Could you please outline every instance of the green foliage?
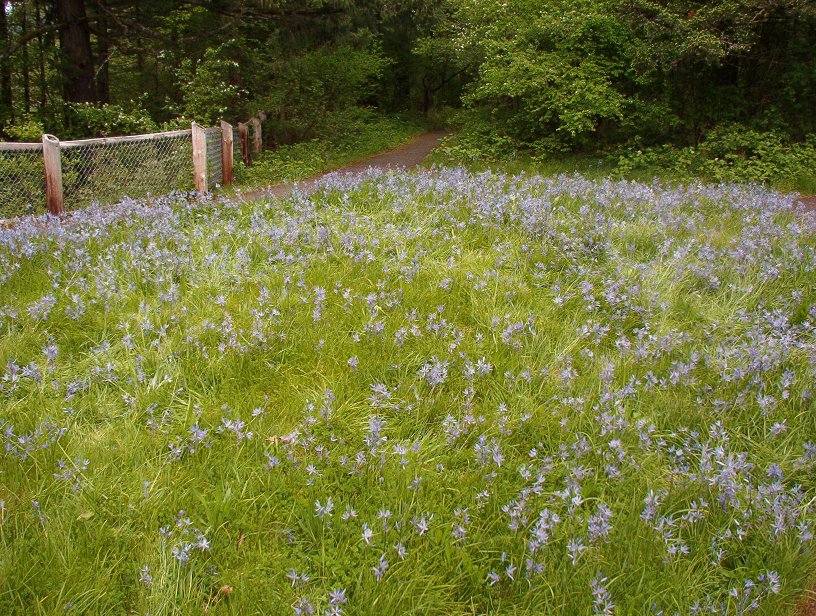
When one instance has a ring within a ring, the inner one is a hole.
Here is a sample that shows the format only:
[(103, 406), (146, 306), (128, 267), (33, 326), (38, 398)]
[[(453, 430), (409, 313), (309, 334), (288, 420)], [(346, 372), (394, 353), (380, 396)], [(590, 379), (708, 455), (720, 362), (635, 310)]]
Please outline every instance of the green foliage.
[(170, 106), (175, 115), (191, 117), (201, 124), (213, 125), (222, 119), (241, 113), (244, 109), (241, 100), (246, 98), (247, 92), (236, 84), (240, 70), (239, 64), (228, 56), (236, 41), (230, 41), (218, 47), (207, 49), (200, 60), (186, 59), (182, 62), (177, 72), (177, 80), (182, 84), (183, 102), (180, 108)]
[(421, 133), (426, 127), (420, 120), (406, 116), (382, 116), (371, 110), (354, 107), (326, 116), (316, 130), (317, 138), (265, 151), (247, 168), (239, 164), (236, 169), (237, 184), (248, 186), (257, 186), (284, 181), (302, 179), (343, 165), (401, 144), (411, 137)]
[(555, 151), (577, 145), (596, 130), (600, 121), (620, 118), (624, 98), (615, 91), (604, 71), (590, 59), (570, 61), (557, 53), (538, 54), (523, 50), (503, 56), (493, 56), (483, 64), (478, 85), (467, 101), (491, 109), (491, 115), (509, 134), (523, 143), (533, 144), (538, 149)]
[(490, 121), (477, 111), (467, 110), (456, 114), (454, 122), (459, 123), (463, 126), (460, 131), (454, 135), (447, 137), (440, 146), (437, 158), (441, 162), (454, 164), (471, 163), (479, 161), (506, 161), (517, 156), (519, 143), (514, 139), (495, 130), (494, 126)]
[(432, 107), (425, 115), (425, 121), (431, 130), (452, 130), (460, 127), (461, 111), (449, 106)]
[(57, 136), (63, 139), (78, 139), (90, 137), (100, 137), (141, 134), (156, 131), (158, 126), (146, 111), (138, 107), (126, 108), (122, 106), (113, 104), (69, 103), (66, 108), (69, 120)]
[(477, 0), (451, 3), (456, 7), (439, 18), (448, 23), (435, 29), (443, 36), (440, 45), (419, 39), (416, 53), (447, 53), (459, 63), (474, 63), (474, 78), (463, 101), (482, 115), (471, 116), (478, 122), (491, 122), (494, 132), (510, 138), (520, 146), (535, 153), (597, 150), (638, 137), (645, 146), (667, 143), (696, 146), (712, 128), (725, 123), (753, 124), (759, 117), (762, 128), (775, 128), (795, 134), (800, 139), (814, 128), (812, 109), (816, 102), (816, 61), (809, 51), (816, 39), (816, 14), (801, 3), (786, 3), (769, 12), (761, 0), (719, 0), (700, 6), (677, 0), (661, 3), (644, 0), (604, 0), (598, 3), (581, 0)]
[(270, 62), (262, 77), (265, 88), (256, 94), (256, 107), (266, 112), (271, 133), (278, 143), (289, 143), (310, 139), (317, 134), (327, 114), (342, 110), (363, 102), (374, 94), (378, 79), (388, 63), (377, 40), (368, 33), (364, 32), (336, 44), (326, 45), (291, 56), (286, 56)]
[[(41, 152), (8, 152), (0, 151), (0, 219), (8, 218), (35, 213), (42, 213), (44, 206), (45, 187), (44, 170)], [(24, 141), (32, 142), (40, 140), (28, 138)]]
[(816, 194), (816, 136), (811, 135), (802, 141), (795, 141), (781, 132), (748, 129), (740, 125), (725, 125), (709, 132), (697, 147), (680, 147), (669, 144), (648, 147), (637, 141), (624, 146), (587, 153), (565, 153), (553, 154), (520, 147), (513, 139), (498, 136), (486, 122), (467, 119), (461, 132), (445, 139), (431, 159), (434, 163), (447, 165), (464, 164), (473, 169), (511, 168), (519, 172), (532, 172), (548, 175), (579, 172), (594, 178), (610, 176), (645, 181), (657, 178), (671, 182), (746, 182), (766, 184), (781, 190), (794, 190), (806, 194)]
[(626, 29), (604, 3), (590, 4), (563, 1), (545, 4), (518, 1), (497, 6), (484, 2), (463, 8), (460, 16), (468, 26), (463, 44), (481, 49), (483, 54), (478, 76), (465, 100), (470, 105), (487, 110), (498, 129), (519, 142), (543, 151), (557, 151), (582, 145), (599, 130), (601, 124), (621, 119), (626, 98), (615, 78), (624, 70), (618, 50), (625, 39)]
[(792, 142), (789, 137), (777, 132), (752, 130), (739, 125), (723, 125), (709, 132), (698, 146), (681, 148), (669, 145), (650, 147), (630, 147), (617, 157), (616, 173), (626, 176), (645, 171), (667, 175), (686, 181), (698, 178), (705, 181), (722, 182), (734, 181), (763, 183), (812, 192), (811, 184), (816, 176), (816, 135), (811, 135), (803, 142)]
[(9, 137), (9, 141), (26, 142), (39, 142), (46, 131), (42, 122), (32, 116), (28, 115), (13, 123), (6, 126), (5, 130)]
[[(66, 139), (185, 127), (193, 120), (210, 126), (222, 118), (235, 123), (264, 112), (264, 142), (275, 146), (307, 143), (291, 152), (292, 168), (281, 159), (282, 173), (298, 175), (297, 167), (322, 168), (313, 138), (323, 141), (328, 117), (356, 106), (375, 107), (382, 113), (415, 109), (427, 114), (431, 126), (462, 125), (462, 136), (448, 144), (452, 158), (467, 161), (519, 158), (542, 161), (569, 153), (592, 156), (612, 150), (619, 154), (622, 174), (679, 167), (684, 177), (698, 171), (704, 179), (736, 178), (806, 187), (812, 180), (807, 147), (786, 144), (804, 144), (816, 130), (816, 54), (816, 14), (808, 2), (769, 3), (765, 0), (717, 0), (691, 4), (686, 0), (413, 0), (404, 4), (386, 0), (310, 0), (189, 2), (148, 0), (137, 3), (106, 3), (106, 18), (98, 22), (95, 4), (83, 1), (91, 22), (91, 51), (99, 100), (111, 100), (111, 105), (65, 104), (70, 76), (59, 68), (65, 51), (47, 34), (36, 35), (35, 25), (54, 26), (53, 15), (25, 2), (7, 3), (7, 38), (14, 51), (10, 60), (13, 108), (4, 114), (3, 137), (33, 139), (41, 128)], [(720, 126), (738, 126), (743, 143), (727, 142)], [(466, 113), (455, 115), (449, 110), (463, 106)], [(620, 155), (620, 145), (636, 144)]]
[(434, 2), (423, 11), (419, 10), (414, 12), (418, 32), (411, 51), (411, 56), (403, 60), (406, 65), (405, 72), (414, 77), (414, 81), (409, 82), (409, 95), (424, 113), (428, 114), (436, 108), (454, 104), (458, 106), (464, 86), (472, 80), (479, 66), (479, 54), (477, 50), (463, 48), (460, 41), (460, 30), (455, 25), (453, 18), (457, 11), (458, 3), (454, 0), (444, 0), (438, 2)]

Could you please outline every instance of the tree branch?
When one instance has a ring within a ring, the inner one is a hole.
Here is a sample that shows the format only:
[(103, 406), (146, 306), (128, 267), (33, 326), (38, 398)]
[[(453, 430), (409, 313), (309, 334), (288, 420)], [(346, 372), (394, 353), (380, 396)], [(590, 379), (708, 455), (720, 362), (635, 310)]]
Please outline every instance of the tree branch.
[[(66, 23), (56, 23), (46, 25), (28, 32), (16, 40), (13, 45), (9, 46), (6, 50), (0, 53), (0, 59), (6, 59), (12, 56), (30, 41), (39, 36), (46, 33), (58, 30), (69, 25)], [(94, 18), (88, 17), (77, 21), (77, 23), (86, 23), (95, 22)]]
[(344, 13), (346, 9), (335, 7), (331, 7), (303, 8), (288, 10), (265, 9), (261, 7), (254, 8), (248, 7), (246, 2), (242, 2), (238, 3), (240, 10), (236, 12), (225, 8), (218, 8), (214, 7), (208, 2), (204, 0), (181, 0), (183, 4), (187, 4), (208, 10), (208, 11), (225, 16), (235, 16), (237, 15), (262, 19), (278, 19), (291, 16), (301, 16), (303, 17), (314, 16), (318, 17), (335, 15)]
[(217, 28), (200, 35), (193, 35), (177, 38), (173, 38), (152, 29), (136, 21), (129, 20), (118, 15), (104, 4), (100, 2), (99, 6), (102, 10), (121, 30), (125, 35), (131, 30), (138, 31), (146, 37), (156, 40), (179, 42), (195, 42), (212, 37), (215, 32), (219, 32), (227, 29), (230, 27), (243, 16), (242, 10), (230, 16), (234, 18), (229, 21), (224, 23)]

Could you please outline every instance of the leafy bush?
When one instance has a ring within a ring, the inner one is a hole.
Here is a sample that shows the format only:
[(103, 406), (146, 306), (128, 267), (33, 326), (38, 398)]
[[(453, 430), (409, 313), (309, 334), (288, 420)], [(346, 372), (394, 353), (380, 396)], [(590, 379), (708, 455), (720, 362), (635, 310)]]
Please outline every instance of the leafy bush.
[(230, 115), (234, 115), (242, 109), (241, 99), (246, 96), (246, 92), (235, 83), (240, 71), (238, 63), (229, 58), (229, 43), (218, 47), (207, 49), (200, 61), (185, 60), (178, 69), (177, 76), (183, 87), (184, 98), (182, 108), (171, 108), (175, 115), (194, 118), (198, 123), (212, 125)]
[(41, 213), (44, 205), (45, 187), (44, 170), (41, 153), (37, 152), (0, 152), (0, 219), (14, 217), (34, 213)]
[(6, 126), (5, 131), (9, 137), (9, 141), (20, 142), (39, 142), (46, 131), (41, 121), (30, 116), (26, 116), (16, 122)]
[(459, 126), (459, 113), (457, 109), (449, 106), (444, 106), (431, 109), (424, 115), (429, 128), (436, 130), (450, 130)]
[(523, 0), (508, 2), (480, 0), (472, 3), (464, 3), (453, 12), (449, 31), (458, 33), (450, 50), (459, 50), (457, 59), (477, 68), (475, 78), (463, 99), (466, 105), (483, 113), (483, 121), (489, 121), (494, 131), (517, 142), (521, 147), (539, 152), (559, 152), (584, 147), (622, 122), (626, 112), (637, 111), (624, 78), (630, 60), (626, 57), (627, 41), (626, 19), (605, 4), (577, 7), (573, 2), (530, 3)]
[(362, 33), (336, 44), (305, 51), (292, 57), (271, 59), (261, 78), (267, 85), (264, 95), (257, 98), (257, 107), (267, 112), (268, 124), (277, 143), (286, 144), (310, 139), (320, 134), (327, 116), (367, 101), (375, 92), (377, 82), (388, 62), (381, 50), (379, 42), (372, 36)]
[(781, 3), (769, 12), (766, 2), (721, 0), (701, 3), (600, 0), (596, 2), (509, 0), (475, 0), (439, 3), (447, 9), (438, 11), (433, 40), (420, 39), (415, 48), (416, 55), (433, 59), (442, 68), (447, 58), (474, 78), (465, 88), (464, 104), (482, 111), (496, 130), (536, 154), (567, 151), (584, 152), (638, 137), (648, 146), (668, 141), (696, 145), (704, 128), (726, 122), (766, 122), (765, 128), (780, 127), (798, 136), (814, 130), (812, 109), (814, 104), (812, 41), (816, 32), (816, 14), (804, 3)]
[(597, 130), (599, 123), (605, 120), (617, 120), (621, 118), (624, 98), (612, 85), (609, 77), (601, 66), (589, 59), (579, 60), (556, 53), (545, 53), (535, 50), (524, 49), (486, 59), (481, 70), (479, 83), (467, 100), (472, 104), (490, 107), (491, 116), (508, 135), (523, 143), (534, 144), (536, 148), (545, 151), (561, 151), (579, 145)]
[(245, 185), (259, 185), (308, 177), (396, 146), (425, 130), (424, 124), (415, 118), (400, 116), (382, 116), (371, 110), (353, 107), (333, 114), (322, 119), (317, 137), (311, 140), (284, 146), (263, 152), (248, 168), (238, 164), (236, 171), (238, 183)]
[(816, 135), (811, 135), (803, 142), (792, 142), (782, 133), (773, 131), (763, 132), (733, 124), (719, 126), (708, 133), (698, 146), (681, 148), (671, 145), (664, 145), (646, 148), (629, 147), (617, 157), (616, 172), (621, 175), (630, 175), (637, 172), (648, 171), (670, 175), (682, 180), (698, 178), (706, 181), (725, 182), (734, 181), (762, 183), (808, 191), (808, 183), (812, 181), (816, 167)]
[(144, 109), (137, 107), (128, 109), (122, 106), (114, 104), (68, 103), (67, 108), (69, 120), (57, 136), (61, 139), (81, 139), (91, 137), (101, 137), (140, 134), (153, 132), (158, 129), (157, 124)]
[(463, 110), (458, 113), (450, 123), (460, 123), (462, 127), (459, 132), (444, 139), (437, 152), (437, 158), (441, 161), (457, 164), (487, 161), (508, 160), (514, 158), (518, 154), (519, 143), (512, 138), (497, 131), (489, 121), (477, 111), (471, 110)]

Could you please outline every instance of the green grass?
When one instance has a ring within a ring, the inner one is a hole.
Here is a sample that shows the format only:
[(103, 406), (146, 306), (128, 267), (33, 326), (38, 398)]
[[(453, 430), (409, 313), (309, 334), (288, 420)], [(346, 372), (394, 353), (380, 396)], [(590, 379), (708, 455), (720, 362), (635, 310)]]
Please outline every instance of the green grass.
[(765, 152), (765, 158), (735, 153), (723, 159), (717, 158), (712, 154), (667, 146), (648, 149), (644, 153), (633, 148), (613, 150), (609, 152), (534, 154), (519, 149), (503, 150), (498, 156), (482, 151), (472, 135), (459, 133), (448, 137), (428, 160), (428, 164), (454, 165), (463, 164), (474, 170), (488, 169), (547, 175), (566, 173), (578, 173), (593, 179), (610, 177), (648, 183), (656, 180), (664, 183), (679, 184), (700, 181), (709, 183), (728, 182), (746, 183), (750, 182), (761, 183), (781, 192), (796, 192), (805, 195), (816, 195), (816, 173), (813, 169), (814, 150), (812, 144), (797, 144), (788, 148), (777, 144), (771, 152)]
[(320, 135), (311, 140), (289, 145), (284, 145), (264, 151), (253, 160), (249, 169), (242, 164), (237, 165), (236, 186), (254, 187), (307, 178), (329, 171), (400, 145), (427, 130), (427, 124), (418, 116), (382, 115), (362, 109), (356, 109), (336, 117), (329, 118), (327, 126), (322, 129)]
[[(816, 467), (807, 447), (816, 440), (812, 400), (816, 241), (809, 225), (779, 195), (756, 188), (690, 189), (442, 169), (353, 180), (334, 179), (315, 194), (249, 202), (220, 197), (195, 203), (174, 199), (81, 212), (64, 223), (27, 222), (0, 233), (0, 612), (4, 614), (290, 614), (302, 599), (324, 613), (332, 588), (347, 590), (347, 614), (591, 614), (593, 580), (602, 578), (618, 614), (687, 613), (697, 601), (736, 615), (748, 579), (762, 614), (790, 613), (808, 585), (816, 558), (795, 524), (813, 529)], [(612, 512), (609, 534), (592, 539), (588, 526), (603, 504)], [(561, 518), (534, 549), (529, 542), (544, 510)], [(210, 549), (191, 549), (188, 563), (172, 552), (180, 541), (198, 542), (205, 535)], [(662, 495), (655, 519), (643, 519), (644, 500), (650, 492)], [(578, 538), (587, 546), (573, 564), (567, 547)], [(514, 503), (525, 502), (517, 530), (510, 526)], [(382, 556), (390, 563), (381, 581), (373, 574)], [(778, 486), (767, 477), (773, 463), (784, 473)], [(770, 570), (779, 574), (779, 589), (761, 580)], [(323, 519), (316, 512), (331, 498), (335, 508)], [(43, 297), (57, 300), (50, 313), (39, 309)], [(286, 575), (292, 569), (310, 579), (293, 583)], [(776, 502), (784, 529), (773, 532)], [(369, 545), (362, 538), (363, 522), (374, 531)], [(380, 434), (370, 428), (377, 417), (386, 420)], [(413, 523), (424, 517), (429, 529), (420, 534)], [(541, 571), (525, 577), (527, 558)], [(385, 531), (379, 511), (390, 510)], [(358, 517), (341, 518), (348, 505)]]

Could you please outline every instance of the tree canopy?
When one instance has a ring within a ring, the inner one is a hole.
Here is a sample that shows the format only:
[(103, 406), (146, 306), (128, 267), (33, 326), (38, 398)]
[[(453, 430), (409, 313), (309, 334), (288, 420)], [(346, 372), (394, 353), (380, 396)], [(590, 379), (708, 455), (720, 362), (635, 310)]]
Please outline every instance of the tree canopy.
[(127, 128), (122, 124), (245, 118), (261, 110), (273, 121), (275, 140), (290, 141), (309, 138), (322, 116), (355, 105), (426, 112), (439, 107), (465, 108), (461, 121), (479, 125), (520, 145), (546, 151), (592, 148), (618, 142), (697, 144), (714, 127), (732, 123), (785, 132), (797, 140), (814, 131), (816, 100), (816, 8), (810, 0), (440, 0), (144, 0), (10, 0), (0, 14), (0, 131), (11, 138), (38, 127), (77, 134)]

